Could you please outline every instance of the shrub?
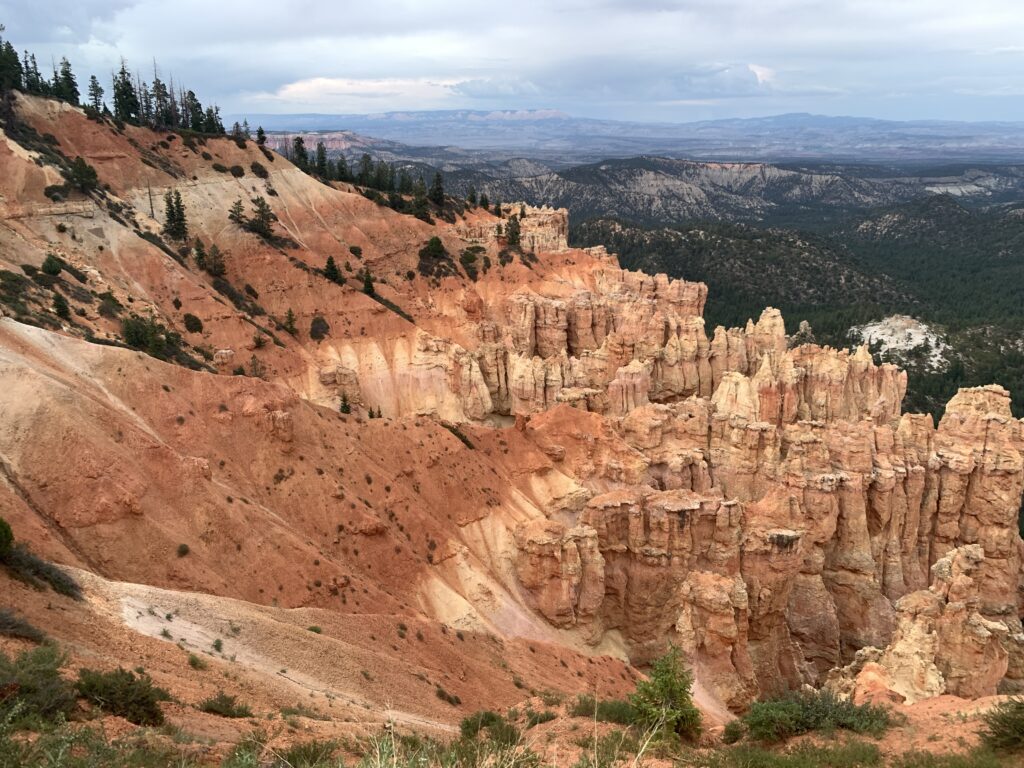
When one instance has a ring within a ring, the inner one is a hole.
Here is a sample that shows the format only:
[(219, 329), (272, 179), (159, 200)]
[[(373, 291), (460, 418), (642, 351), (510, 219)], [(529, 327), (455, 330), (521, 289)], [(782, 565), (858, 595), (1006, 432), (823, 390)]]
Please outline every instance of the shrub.
[(188, 657), (188, 662), (190, 667), (198, 671), (203, 671), (207, 669), (208, 665), (204, 659), (193, 653), (190, 653)]
[(526, 727), (531, 728), (543, 723), (556, 719), (556, 714), (550, 710), (543, 710), (538, 712), (529, 708), (526, 711)]
[(317, 634), (322, 634), (322, 628), (316, 625), (314, 625), (307, 627), (307, 631)]
[(42, 642), (45, 638), (44, 633), (25, 620), (18, 617), (9, 610), (5, 609), (0, 609), (0, 635), (29, 640), (33, 642)]
[(247, 705), (238, 703), (235, 697), (221, 691), (215, 696), (207, 699), (200, 704), (200, 710), (204, 712), (217, 715), (228, 718), (245, 718), (252, 717), (251, 709)]
[(456, 695), (449, 693), (442, 687), (438, 685), (435, 690), (435, 693), (438, 698), (452, 706), (459, 706), (461, 703), (461, 699)]
[(666, 734), (671, 732), (690, 740), (696, 739), (701, 729), (701, 714), (692, 701), (691, 691), (693, 679), (690, 671), (683, 663), (681, 650), (673, 645), (667, 654), (654, 661), (649, 679), (638, 682), (636, 692), (630, 697), (630, 703), (637, 709), (637, 721), (648, 727), (657, 728)]
[(266, 179), (269, 177), (269, 173), (265, 167), (258, 162), (254, 161), (251, 165), (250, 168), (254, 175), (261, 179)]
[(600, 722), (609, 722), (624, 725), (631, 725), (638, 722), (638, 711), (630, 702), (622, 700), (609, 700), (597, 701), (593, 695), (584, 694), (577, 696), (569, 711), (570, 716), (596, 719)]
[(120, 669), (108, 672), (85, 669), (80, 670), (77, 688), (80, 695), (98, 706), (105, 711), (121, 717), (136, 725), (161, 725), (164, 719), (158, 702), (170, 699), (166, 691), (154, 685), (152, 679), (145, 673), (136, 675), (133, 671)]
[(46, 644), (24, 652), (13, 660), (0, 651), (0, 711), (0, 720), (12, 716), (21, 724), (52, 722), (71, 713), (75, 703), (74, 688), (59, 674), (65, 658), (55, 644)]
[(201, 333), (203, 329), (203, 324), (200, 318), (190, 313), (185, 313), (183, 320), (186, 331), (190, 333)]
[(62, 260), (52, 254), (48, 254), (42, 264), (41, 269), (45, 274), (53, 276), (58, 276), (63, 269), (63, 264)]
[(233, 165), (230, 169), (231, 175), (236, 178), (240, 178), (245, 175), (245, 171), (241, 166), (237, 165)]
[(326, 337), (330, 330), (330, 327), (326, 319), (319, 315), (315, 315), (311, 322), (310, 331), (310, 338), (318, 341)]
[(284, 751), (280, 756), (281, 764), (290, 768), (321, 768), (334, 764), (329, 761), (337, 748), (337, 742), (325, 740), (314, 740), (294, 745)]
[(1014, 698), (1002, 702), (986, 712), (983, 716), (984, 728), (980, 734), (985, 745), (995, 750), (1007, 752), (1024, 752), (1024, 698)]
[(57, 593), (79, 600), (82, 596), (80, 584), (54, 564), (45, 561), (33, 554), (21, 544), (14, 544), (0, 558), (0, 563), (11, 576), (38, 589), (44, 589), (48, 585)]
[(725, 744), (733, 744), (741, 740), (744, 735), (744, 727), (741, 720), (737, 719), (729, 722), (725, 725), (722, 736), (722, 739)]
[(501, 714), (488, 710), (480, 710), (462, 719), (460, 723), (460, 733), (463, 738), (470, 739), (476, 737), (480, 731), (505, 720)]
[(9, 524), (4, 518), (0, 517), (0, 559), (2, 559), (12, 547), (14, 539), (12, 530)]
[(781, 741), (796, 735), (813, 731), (828, 731), (843, 729), (862, 734), (881, 735), (892, 722), (888, 709), (870, 704), (856, 705), (852, 701), (840, 699), (830, 691), (823, 690), (810, 693), (795, 694), (782, 699), (754, 703), (743, 721), (752, 739), (769, 743)]
[(225, 166), (218, 162), (214, 162), (212, 167), (216, 172), (223, 173), (227, 173), (229, 169)]
[(184, 543), (178, 545), (176, 552), (178, 557), (181, 558), (186, 556), (190, 553), (190, 549), (188, 545)]

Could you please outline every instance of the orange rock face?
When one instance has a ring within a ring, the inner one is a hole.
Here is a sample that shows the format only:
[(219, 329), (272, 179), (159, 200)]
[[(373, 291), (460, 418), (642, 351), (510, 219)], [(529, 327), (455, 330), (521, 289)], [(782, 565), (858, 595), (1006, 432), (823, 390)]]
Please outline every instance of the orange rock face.
[[(864, 697), (978, 696), (1024, 689), (1022, 546), (1017, 527), (1024, 476), (1024, 425), (1010, 416), (1008, 393), (996, 386), (960, 391), (937, 428), (927, 416), (900, 413), (907, 375), (890, 365), (875, 365), (866, 349), (789, 348), (782, 316), (772, 308), (741, 329), (705, 329), (706, 285), (627, 271), (602, 249), (568, 249), (566, 212), (526, 207), (522, 252), (508, 251), (495, 234), (499, 219), (489, 213), (437, 211), (433, 224), (378, 206), (350, 187), (324, 185), (277, 157), (218, 138), (188, 147), (182, 138), (88, 121), (80, 112), (41, 99), (18, 98), (19, 115), (65, 153), (92, 162), (109, 191), (53, 202), (42, 193), (60, 174), (10, 137), (0, 141), (0, 268), (13, 275), (34, 274), (50, 252), (71, 267), (55, 283), (71, 302), (73, 322), (56, 319), (45, 282), (31, 281), (0, 322), (0, 509), (46, 555), (110, 578), (289, 607), (420, 614), (439, 622), (646, 662), (675, 642), (686, 650), (707, 699), (739, 710), (756, 697), (842, 677)], [(131, 313), (152, 317), (182, 335), (196, 371), (69, 335), (112, 342)], [(180, 190), (192, 235), (225, 254), (225, 275), (215, 278), (198, 268), (188, 243), (159, 243), (163, 193)], [(269, 243), (229, 221), (231, 203), (258, 195), (271, 203), (280, 240)], [(426, 271), (418, 252), (435, 235), (453, 257), (450, 275)], [(322, 275), (328, 256), (342, 269), (343, 285)], [(185, 313), (201, 319), (201, 330), (186, 330)], [(375, 298), (362, 290), (366, 272), (374, 277)], [(243, 169), (243, 176), (218, 172), (213, 164)], [(172, 556), (185, 540), (193, 555)]]

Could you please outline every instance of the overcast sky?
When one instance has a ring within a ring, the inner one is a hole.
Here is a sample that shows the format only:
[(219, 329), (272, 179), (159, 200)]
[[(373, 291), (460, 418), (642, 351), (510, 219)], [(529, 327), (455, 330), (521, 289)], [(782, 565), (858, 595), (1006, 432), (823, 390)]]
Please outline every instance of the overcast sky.
[(365, 113), (425, 109), (558, 109), (579, 116), (673, 121), (800, 112), (892, 118), (1024, 119), (1024, 0), (517, 0), (500, 4), (483, 0), (372, 0), (329, 2), (238, 0), (0, 0), (0, 23), (7, 25), (6, 37), (36, 52), (42, 63), (66, 54), (83, 82), (94, 72), (109, 91), (109, 74), (121, 56), (150, 73), (154, 56), (165, 79), (170, 74), (230, 113), (279, 112)]

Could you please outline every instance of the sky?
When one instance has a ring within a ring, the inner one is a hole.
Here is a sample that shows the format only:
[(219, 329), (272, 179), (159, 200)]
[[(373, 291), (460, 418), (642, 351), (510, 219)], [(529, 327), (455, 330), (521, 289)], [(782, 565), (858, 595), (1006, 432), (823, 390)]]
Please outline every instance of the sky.
[(227, 113), (352, 113), (444, 109), (555, 109), (580, 117), (646, 121), (683, 121), (802, 112), (900, 119), (1024, 120), (1024, 2), (1018, 0), (519, 0), (499, 4), (482, 0), (373, 0), (329, 2), (237, 0), (0, 0), (0, 24), (6, 25), (5, 38), (36, 53), (41, 63), (67, 55), (83, 84), (94, 73), (109, 90), (110, 73), (122, 57), (150, 78), (155, 58), (164, 79), (172, 76)]

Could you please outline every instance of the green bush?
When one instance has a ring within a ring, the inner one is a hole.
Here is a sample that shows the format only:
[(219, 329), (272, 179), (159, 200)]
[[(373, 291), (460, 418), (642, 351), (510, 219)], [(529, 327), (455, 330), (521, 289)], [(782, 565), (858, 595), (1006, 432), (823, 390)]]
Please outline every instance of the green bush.
[(0, 693), (0, 719), (13, 716), (21, 724), (35, 724), (55, 721), (70, 714), (74, 708), (75, 696), (73, 686), (61, 676), (60, 670), (66, 660), (56, 645), (46, 644), (20, 654), (13, 660), (0, 651)]
[(281, 765), (290, 768), (325, 768), (334, 764), (331, 759), (338, 746), (336, 742), (327, 740), (315, 740), (297, 744), (285, 750), (280, 755)]
[(525, 712), (526, 716), (526, 728), (532, 728), (537, 725), (551, 721), (556, 718), (555, 712), (548, 710), (536, 711), (529, 707)]
[(12, 547), (14, 541), (13, 532), (10, 526), (4, 518), (0, 517), (0, 559), (2, 559)]
[(16, 616), (10, 610), (4, 609), (0, 609), (0, 635), (10, 637), (29, 640), (33, 642), (42, 642), (45, 637), (44, 633), (27, 621)]
[(244, 176), (245, 172), (243, 168), (238, 165), (233, 165), (230, 169), (230, 174), (236, 178), (240, 178)]
[(169, 695), (165, 690), (154, 685), (152, 679), (145, 673), (136, 675), (133, 671), (120, 669), (108, 672), (85, 669), (80, 670), (77, 688), (80, 695), (105, 711), (124, 718), (135, 725), (159, 725), (163, 723), (163, 715), (158, 702), (169, 700)]
[(53, 564), (43, 560), (32, 553), (21, 544), (14, 544), (0, 558), (0, 563), (11, 576), (38, 589), (44, 589), (47, 585), (60, 594), (79, 600), (82, 596), (80, 585), (70, 576)]
[(745, 731), (742, 720), (737, 719), (729, 722), (725, 725), (722, 736), (723, 743), (728, 744), (733, 744), (739, 741), (743, 738)]
[(983, 743), (990, 748), (1003, 752), (1024, 752), (1024, 698), (1014, 698), (1002, 702), (986, 712), (983, 716), (984, 728), (981, 733)]
[(754, 703), (743, 721), (752, 739), (769, 743), (781, 741), (796, 735), (813, 731), (829, 731), (843, 729), (862, 734), (881, 735), (891, 723), (890, 713), (886, 708), (869, 704), (858, 705), (848, 700), (841, 699), (829, 691), (824, 690), (811, 693), (795, 694), (782, 699)]
[(200, 318), (190, 313), (186, 313), (183, 318), (185, 328), (188, 333), (201, 333), (203, 330), (203, 324)]
[(582, 717), (595, 719), (601, 722), (615, 723), (621, 725), (632, 725), (639, 722), (639, 713), (636, 707), (629, 701), (612, 699), (597, 701), (594, 696), (588, 694), (578, 695), (570, 710), (570, 715), (574, 717)]
[(250, 708), (244, 704), (238, 703), (236, 697), (229, 695), (220, 690), (217, 695), (201, 702), (199, 709), (204, 712), (217, 715), (228, 718), (248, 718), (253, 716)]
[(44, 260), (41, 267), (41, 271), (47, 275), (58, 276), (63, 269), (63, 261), (53, 254), (48, 254)]
[(319, 341), (326, 337), (330, 331), (330, 327), (326, 319), (319, 315), (317, 315), (312, 319), (309, 334), (311, 339)]
[(884, 766), (879, 749), (874, 745), (859, 741), (849, 741), (844, 743), (822, 746), (806, 743), (785, 752), (771, 751), (756, 745), (741, 745), (713, 752), (701, 757), (700, 763), (688, 763), (706, 768), (871, 768)]
[(638, 683), (636, 691), (630, 698), (630, 702), (637, 711), (637, 721), (644, 726), (661, 730), (663, 735), (671, 733), (692, 741), (701, 733), (701, 714), (692, 701), (691, 689), (693, 681), (692, 674), (683, 662), (681, 649), (673, 645), (666, 654), (654, 661), (649, 678)]
[(463, 738), (473, 738), (477, 736), (480, 731), (504, 720), (501, 714), (488, 710), (481, 710), (463, 718), (460, 723), (460, 733)]

